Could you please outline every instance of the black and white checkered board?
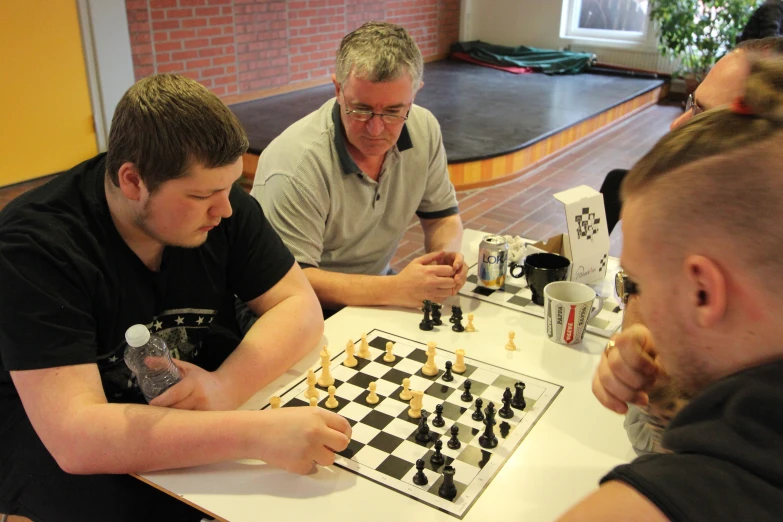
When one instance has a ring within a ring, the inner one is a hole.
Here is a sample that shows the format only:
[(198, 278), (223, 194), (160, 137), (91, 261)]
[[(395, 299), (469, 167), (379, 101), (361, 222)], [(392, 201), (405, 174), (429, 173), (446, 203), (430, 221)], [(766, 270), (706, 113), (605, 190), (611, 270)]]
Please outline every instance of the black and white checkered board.
[[(342, 363), (346, 356), (342, 351), (332, 358), (331, 372), (335, 378), (336, 396), (340, 406), (332, 410), (348, 419), (353, 428), (352, 439), (347, 449), (336, 458), (337, 465), (457, 517), (462, 518), (563, 387), (466, 358), (466, 373), (455, 374), (452, 382), (442, 381), (446, 361), (455, 361), (454, 352), (438, 348), (436, 358), (439, 374), (431, 377), (422, 374), (421, 369), (427, 358), (426, 345), (375, 329), (368, 336), (372, 356), (370, 360), (361, 359), (355, 368), (347, 368)], [(485, 409), (491, 400), (498, 411), (502, 406), (502, 395), (507, 386), (514, 392), (514, 382), (524, 382), (527, 406), (524, 411), (514, 410), (514, 417), (506, 420), (496, 415), (495, 433), (498, 439), (497, 448), (483, 449), (478, 440), (484, 429), (483, 424), (472, 419), (476, 398), (482, 397)], [(431, 413), (428, 419), (432, 436), (431, 441), (425, 444), (415, 440), (419, 420), (408, 418), (409, 403), (399, 399), (403, 378), (410, 378), (410, 389), (424, 391), (423, 409)], [(442, 481), (442, 466), (435, 466), (429, 461), (438, 438), (443, 440), (444, 463), (455, 468), (454, 480), (458, 493), (453, 502), (442, 498), (437, 494)], [(279, 395), (284, 407), (310, 405), (304, 394), (308, 384), (303, 380)], [(423, 486), (414, 485), (412, 479), (416, 473), (415, 462), (421, 458), (427, 463), (424, 472), (430, 482)], [(447, 447), (451, 426), (457, 424), (461, 448), (455, 450)], [(443, 404), (445, 425), (439, 428), (431, 425), (436, 404)], [(381, 400), (375, 405), (367, 404), (368, 386), (373, 381), (377, 382), (376, 392)], [(466, 379), (471, 379), (473, 402), (462, 402), (463, 384)], [(384, 362), (385, 346), (388, 341), (394, 342), (395, 363)], [(323, 408), (328, 395), (321, 387), (318, 406)]]
[[(477, 265), (473, 265), (469, 270), (467, 281), (459, 293), (466, 296), (497, 304), (515, 310), (544, 318), (544, 308), (532, 302), (532, 293), (526, 286), (524, 278), (517, 279), (507, 275), (505, 287), (500, 290), (488, 289), (477, 284)], [(608, 338), (622, 325), (622, 312), (611, 298), (607, 298), (601, 311), (592, 319), (588, 322), (587, 331)], [(605, 296), (610, 292), (601, 292)]]

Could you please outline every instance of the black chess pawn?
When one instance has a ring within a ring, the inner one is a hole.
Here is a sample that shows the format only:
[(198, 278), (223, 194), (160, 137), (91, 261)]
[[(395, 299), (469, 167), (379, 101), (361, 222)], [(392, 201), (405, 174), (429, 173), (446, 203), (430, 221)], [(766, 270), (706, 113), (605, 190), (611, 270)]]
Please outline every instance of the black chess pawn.
[(438, 303), (432, 303), (431, 308), (432, 310), (431, 314), (433, 325), (438, 326), (443, 324), (441, 319), (442, 313), (441, 314), (442, 305)]
[(417, 432), (415, 436), (415, 441), (422, 443), (429, 443), (431, 440), (430, 428), (427, 422), (427, 418), (429, 414), (427, 411), (421, 411), (421, 415)]
[(464, 384), (463, 385), (464, 391), (461, 396), (461, 400), (465, 402), (471, 402), (473, 401), (473, 397), (470, 391), (472, 384), (473, 383), (469, 380), (465, 380)]
[(419, 325), (420, 330), (429, 331), (433, 329), (433, 323), (430, 317), (431, 307), (431, 303), (428, 299), (423, 301), (424, 305), (422, 311), (424, 312), (424, 316), (422, 320)]
[(455, 471), (453, 467), (449, 466), (445, 466), (443, 472), (443, 481), (438, 491), (438, 495), (443, 498), (449, 500), (453, 500), (457, 494), (457, 489), (454, 483), (454, 477)]
[(481, 398), (477, 398), (475, 402), (475, 408), (476, 408), (473, 414), (472, 415), (472, 419), (476, 421), (480, 421), (484, 420), (484, 415), (481, 409), (483, 405), (483, 402)]
[(457, 305), (452, 305), (452, 314), (449, 320), (450, 324), (455, 322), (458, 315), (461, 319), (461, 308)]
[(511, 406), (516, 409), (523, 410), (526, 408), (526, 401), (523, 393), (526, 385), (522, 382), (516, 382), (515, 385), (515, 393), (513, 398), (511, 402)]
[(446, 361), (445, 366), (446, 370), (444, 374), (442, 376), (443, 381), (449, 382), (453, 381), (454, 378), (452, 372), (452, 362), (450, 361)]
[(502, 397), (503, 407), (498, 411), (498, 415), (504, 419), (508, 419), (514, 417), (514, 413), (510, 405), (512, 398), (512, 394), (509, 387), (506, 387)]
[(495, 411), (494, 404), (490, 401), (485, 411), (485, 418), (484, 422), (485, 426), (485, 431), (479, 438), (479, 444), (484, 448), (490, 449), (496, 447), (498, 443), (498, 440), (494, 433), (494, 425), (496, 424), (495, 417)]
[(451, 437), (447, 443), (447, 446), (452, 449), (457, 449), (461, 447), (461, 442), (458, 437), (459, 428), (456, 424), (451, 427)]
[(445, 421), (442, 416), (443, 410), (444, 409), (442, 404), (435, 405), (435, 411), (436, 415), (432, 421), (432, 425), (436, 427), (442, 427), (445, 425)]
[(434, 447), (436, 452), (430, 457), (430, 462), (436, 467), (443, 465), (445, 461), (445, 459), (441, 451), (443, 444), (442, 440), (438, 439), (435, 443)]
[(413, 478), (413, 483), (420, 486), (428, 484), (428, 479), (424, 472), (425, 463), (423, 459), (417, 459), (416, 463), (416, 467), (417, 471)]

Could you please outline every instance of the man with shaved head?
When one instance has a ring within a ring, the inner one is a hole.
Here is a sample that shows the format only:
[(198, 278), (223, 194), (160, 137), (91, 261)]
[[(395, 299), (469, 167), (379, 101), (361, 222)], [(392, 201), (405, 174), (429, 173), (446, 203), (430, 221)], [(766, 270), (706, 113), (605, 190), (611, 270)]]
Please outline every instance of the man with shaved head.
[(625, 361), (636, 373), (625, 373), (625, 399), (648, 392), (664, 366), (675, 385), (692, 398), (667, 427), (663, 440), (670, 453), (647, 455), (613, 469), (602, 481), (602, 487), (564, 515), (563, 521), (621, 520), (648, 521), (779, 521), (783, 510), (783, 369), (783, 297), (783, 229), (780, 225), (780, 210), (783, 206), (783, 151), (779, 145), (783, 135), (783, 96), (777, 87), (783, 82), (783, 60), (776, 58), (752, 62), (745, 95), (729, 106), (699, 115), (662, 139), (631, 171), (622, 186), (624, 243), (622, 261), (632, 294), (640, 296), (639, 309), (646, 326), (638, 324), (622, 332), (609, 345), (604, 359)]

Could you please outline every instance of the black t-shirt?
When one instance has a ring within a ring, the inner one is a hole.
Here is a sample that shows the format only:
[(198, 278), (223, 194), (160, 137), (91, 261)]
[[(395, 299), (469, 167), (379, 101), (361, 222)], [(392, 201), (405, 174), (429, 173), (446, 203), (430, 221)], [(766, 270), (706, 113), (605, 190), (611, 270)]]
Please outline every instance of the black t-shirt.
[(697, 521), (726, 522), (748, 521), (759, 522), (783, 520), (783, 402), (783, 360), (743, 371), (713, 384), (692, 400), (671, 422), (663, 436), (663, 445), (674, 453), (640, 457), (631, 463), (617, 467), (601, 481), (618, 480), (627, 483), (653, 502), (673, 522)]
[(111, 402), (144, 402), (142, 395), (123, 359), (125, 329), (134, 324), (144, 324), (166, 341), (174, 357), (198, 363), (199, 351), (210, 352), (210, 339), (227, 330), (238, 336), (234, 312), (234, 294), (244, 301), (254, 300), (275, 285), (289, 270), (295, 261), (265, 218), (258, 203), (238, 187), (232, 187), (229, 198), (234, 213), (209, 232), (206, 242), (198, 248), (165, 247), (159, 272), (150, 271), (121, 238), (111, 218), (104, 191), (105, 158), (102, 154), (61, 174), (48, 183), (15, 199), (0, 214), (0, 416), (17, 407), (19, 402), (8, 371), (93, 363), (98, 365), (107, 399)]

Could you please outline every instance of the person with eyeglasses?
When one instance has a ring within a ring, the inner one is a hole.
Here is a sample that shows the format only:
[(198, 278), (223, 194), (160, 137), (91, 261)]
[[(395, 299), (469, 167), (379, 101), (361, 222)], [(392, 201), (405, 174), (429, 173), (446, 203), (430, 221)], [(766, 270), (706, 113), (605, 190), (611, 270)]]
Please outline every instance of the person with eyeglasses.
[[(285, 130), (261, 153), (251, 194), (258, 199), (268, 219), (302, 267), (321, 302), (326, 316), (346, 305), (389, 305), (420, 308), (423, 299), (439, 302), (461, 289), (468, 272), (460, 251), (463, 229), (454, 188), (448, 174), (446, 157), (439, 124), (430, 112), (414, 103), (415, 95), (422, 85), (423, 61), (420, 50), (404, 28), (387, 22), (368, 22), (343, 38), (337, 54), (336, 71), (332, 77), (336, 97)], [(423, 228), (426, 254), (417, 258), (395, 275), (389, 264), (413, 216), (417, 216)]]
[[(636, 395), (629, 390), (626, 384), (637, 379), (648, 382), (638, 360), (630, 360), (622, 356), (625, 350), (612, 350), (610, 344), (596, 371), (593, 382), (593, 392), (600, 402), (609, 409), (625, 415), (624, 425), (635, 451), (639, 454), (656, 453), (666, 451), (662, 442), (662, 434), (672, 418), (688, 401), (687, 395), (672, 384), (664, 373), (655, 376), (656, 386), (651, 386), (642, 394)], [(783, 38), (778, 37), (745, 42), (736, 50), (720, 60), (688, 100), (685, 112), (670, 125), (674, 131), (705, 111), (729, 104), (744, 93), (750, 70), (750, 60), (755, 57), (783, 57)], [(632, 281), (623, 271), (616, 276), (616, 291), (624, 309), (622, 330), (629, 330), (635, 325), (644, 323), (640, 310), (640, 298)], [(616, 224), (621, 209), (620, 194), (621, 184), (629, 172), (624, 170), (611, 172), (602, 186), (610, 229)], [(609, 214), (611, 206), (617, 218), (612, 224)]]

